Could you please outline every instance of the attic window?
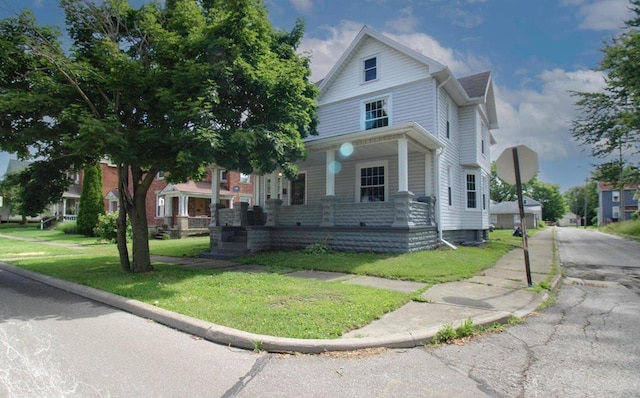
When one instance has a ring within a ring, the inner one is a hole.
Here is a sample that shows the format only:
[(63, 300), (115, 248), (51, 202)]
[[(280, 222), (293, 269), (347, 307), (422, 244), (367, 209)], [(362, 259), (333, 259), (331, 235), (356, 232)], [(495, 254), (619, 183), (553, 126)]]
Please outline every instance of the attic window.
[(378, 58), (375, 57), (364, 60), (363, 67), (363, 72), (364, 82), (367, 82), (372, 81), (377, 79), (377, 59)]

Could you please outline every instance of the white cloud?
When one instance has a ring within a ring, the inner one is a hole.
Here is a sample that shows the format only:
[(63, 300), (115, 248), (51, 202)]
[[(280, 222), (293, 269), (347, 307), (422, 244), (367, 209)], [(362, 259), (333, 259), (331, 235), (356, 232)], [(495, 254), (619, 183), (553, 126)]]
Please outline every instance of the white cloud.
[(589, 70), (567, 71), (560, 69), (544, 70), (537, 78), (541, 88), (539, 91), (530, 89), (512, 90), (498, 85), (496, 92), (500, 129), (494, 132), (498, 144), (492, 148), (492, 154), (495, 159), (506, 147), (523, 144), (537, 152), (540, 160), (557, 160), (571, 156), (575, 156), (582, 150), (573, 140), (570, 134), (571, 121), (577, 116), (577, 110), (574, 105), (576, 98), (571, 96), (571, 91), (584, 92), (594, 92), (601, 91), (604, 85), (603, 73)]
[(313, 8), (313, 4), (312, 0), (289, 0), (292, 5), (296, 10), (297, 11), (304, 14), (309, 14), (312, 12)]
[(362, 23), (351, 21), (342, 21), (336, 26), (325, 26), (324, 28), (329, 34), (326, 39), (316, 38), (305, 36), (300, 46), (301, 51), (311, 53), (311, 57), (312, 81), (317, 81), (325, 77), (351, 43), (357, 34), (363, 27)]
[[(300, 47), (301, 51), (312, 53), (311, 60), (312, 80), (316, 81), (324, 78), (364, 25), (354, 21), (342, 21), (338, 26), (326, 26), (325, 30), (329, 33), (328, 37), (323, 39), (319, 38), (305, 37)], [(434, 38), (423, 33), (403, 33), (399, 34), (386, 32), (381, 32), (390, 38), (412, 49), (449, 67), (456, 76), (460, 77), (466, 75), (483, 71), (490, 69), (490, 62), (485, 58), (470, 54), (459, 53), (449, 48), (445, 48)]]
[(602, 30), (617, 31), (624, 27), (624, 21), (628, 20), (631, 16), (629, 9), (630, 4), (628, 0), (606, 0), (586, 1), (566, 0), (564, 4), (574, 5), (578, 6), (581, 19), (580, 28), (588, 30)]
[(413, 11), (412, 7), (407, 7), (400, 10), (399, 11), (400, 16), (386, 23), (386, 28), (395, 31), (399, 33), (409, 33), (413, 32), (417, 22), (415, 17), (413, 15)]

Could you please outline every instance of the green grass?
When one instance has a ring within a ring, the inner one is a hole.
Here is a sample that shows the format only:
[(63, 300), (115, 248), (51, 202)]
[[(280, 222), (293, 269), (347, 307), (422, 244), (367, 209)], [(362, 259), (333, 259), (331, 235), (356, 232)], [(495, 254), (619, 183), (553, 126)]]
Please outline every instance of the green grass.
[[(337, 338), (346, 332), (365, 325), (411, 300), (415, 295), (362, 286), (290, 277), (282, 274), (287, 271), (300, 269), (334, 271), (424, 282), (428, 284), (464, 279), (492, 265), (506, 252), (521, 245), (521, 238), (510, 237), (510, 231), (493, 231), (489, 243), (482, 248), (460, 247), (456, 250), (436, 250), (400, 255), (382, 255), (370, 253), (342, 253), (306, 254), (302, 251), (265, 253), (243, 257), (241, 262), (267, 265), (268, 273), (227, 272), (195, 269), (167, 264), (154, 264), (156, 272), (142, 274), (131, 274), (121, 271), (115, 244), (98, 244), (95, 239), (63, 234), (55, 231), (41, 231), (36, 228), (4, 228), (0, 233), (25, 238), (38, 239), (40, 243), (11, 240), (0, 237), (0, 257), (24, 257), (14, 264), (38, 272), (135, 299), (173, 311), (223, 325), (255, 333), (298, 338)], [(179, 257), (197, 255), (210, 249), (208, 237), (174, 240), (150, 240), (151, 254)], [(55, 245), (64, 244), (85, 245), (89, 250), (75, 250)], [(37, 255), (58, 257), (30, 258)], [(62, 258), (60, 254), (74, 254)]]
[(638, 220), (632, 220), (621, 222), (611, 223), (601, 228), (602, 231), (633, 239), (640, 240), (640, 219)]
[(116, 256), (82, 257), (61, 260), (56, 258), (24, 260), (15, 264), (27, 269), (138, 300), (200, 319), (255, 333), (298, 338), (338, 338), (345, 332), (365, 325), (409, 301), (409, 294), (335, 282), (326, 282), (296, 278), (270, 273), (221, 272), (212, 270), (199, 270), (165, 264), (155, 264), (156, 271), (148, 274), (126, 274), (122, 272)]
[(301, 269), (340, 272), (422, 282), (432, 284), (458, 280), (468, 278), (485, 269), (494, 265), (496, 261), (509, 251), (521, 244), (521, 238), (510, 237), (510, 231), (493, 231), (490, 237), (490, 242), (484, 247), (458, 247), (457, 250), (447, 249), (432, 250), (398, 255), (388, 255), (372, 253), (365, 253), (333, 252), (321, 254), (312, 254), (299, 251), (258, 253), (254, 255), (245, 256), (237, 260), (242, 263), (249, 264), (258, 264), (268, 266), (275, 270), (297, 270)]

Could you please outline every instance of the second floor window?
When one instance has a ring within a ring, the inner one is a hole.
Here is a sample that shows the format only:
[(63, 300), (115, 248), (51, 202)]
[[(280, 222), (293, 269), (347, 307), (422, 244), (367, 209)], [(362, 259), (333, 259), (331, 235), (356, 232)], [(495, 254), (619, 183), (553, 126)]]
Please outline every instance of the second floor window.
[(612, 202), (620, 202), (620, 192), (618, 191), (612, 191)]
[(240, 176), (240, 182), (243, 183), (247, 184), (250, 183), (250, 175), (248, 174), (241, 173)]
[(388, 106), (387, 99), (380, 99), (364, 103), (365, 119), (365, 130), (388, 126), (389, 125)]

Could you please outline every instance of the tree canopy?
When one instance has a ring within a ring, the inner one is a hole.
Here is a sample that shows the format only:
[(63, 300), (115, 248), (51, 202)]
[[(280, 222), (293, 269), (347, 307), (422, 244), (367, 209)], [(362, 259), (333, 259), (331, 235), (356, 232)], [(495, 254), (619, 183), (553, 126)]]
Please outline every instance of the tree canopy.
[[(596, 69), (605, 73), (605, 86), (603, 92), (578, 92), (574, 94), (577, 99), (576, 104), (581, 113), (573, 122), (571, 132), (574, 139), (579, 143), (589, 148), (593, 156), (603, 158), (615, 157), (616, 161), (608, 161), (596, 167), (596, 172), (601, 176), (608, 176), (606, 181), (617, 186), (625, 186), (625, 176), (622, 172), (623, 169), (634, 168), (637, 174), (637, 165), (628, 162), (628, 158), (640, 153), (640, 79), (638, 73), (640, 60), (640, 0), (630, 0), (633, 18), (626, 22), (624, 31), (609, 41), (602, 50), (603, 58)], [(619, 174), (611, 173), (616, 167)]]
[[(305, 156), (303, 138), (315, 132), (317, 122), (315, 100), (317, 89), (310, 81), (309, 59), (295, 52), (305, 30), (300, 20), (291, 32), (274, 29), (269, 22), (264, 4), (257, 0), (168, 0), (163, 4), (151, 1), (134, 10), (126, 0), (60, 0), (66, 15), (66, 26), (72, 44), (68, 51), (63, 51), (56, 28), (38, 26), (29, 12), (0, 22), (0, 56), (7, 61), (0, 73), (0, 149), (26, 156), (30, 153), (51, 164), (59, 177), (50, 181), (61, 181), (65, 170), (84, 166), (105, 157), (118, 166), (120, 203), (119, 238), (120, 261), (125, 270), (151, 271), (144, 199), (155, 174), (163, 170), (173, 182), (200, 178), (209, 164), (245, 172), (268, 172), (280, 167), (288, 175), (295, 173), (294, 163)], [(130, 264), (124, 232), (128, 216), (133, 229), (133, 265)]]
[[(542, 204), (542, 219), (548, 221), (556, 221), (563, 217), (567, 210), (566, 207), (565, 199), (561, 193), (558, 185), (554, 184), (541, 183), (536, 176), (528, 182), (522, 185), (522, 194), (528, 196)], [(492, 162), (491, 167), (490, 194), (490, 199), (496, 202), (513, 201), (517, 200), (517, 190), (516, 186), (505, 182), (497, 176), (496, 162)]]

